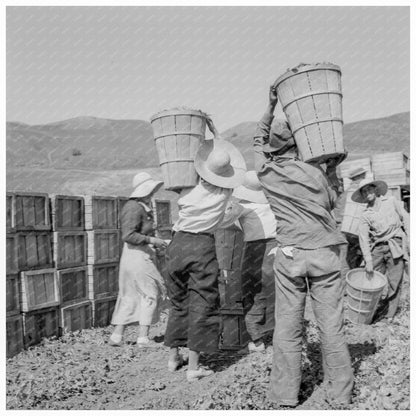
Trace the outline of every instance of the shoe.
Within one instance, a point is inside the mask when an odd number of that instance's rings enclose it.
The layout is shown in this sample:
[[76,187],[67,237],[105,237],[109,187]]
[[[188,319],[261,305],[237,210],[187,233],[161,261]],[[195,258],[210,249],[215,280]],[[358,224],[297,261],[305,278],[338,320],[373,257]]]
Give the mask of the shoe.
[[177,359],[175,360],[169,360],[168,363],[168,369],[170,372],[174,372],[184,365],[185,361],[182,355],[178,355]]
[[187,381],[192,382],[190,381],[195,381],[208,376],[213,375],[214,371],[210,369],[205,367],[199,366],[197,370],[187,370]]
[[111,346],[118,347],[122,345],[122,337],[120,336],[114,336],[114,334],[112,334],[109,339],[108,342],[109,345]]
[[138,346],[145,346],[149,344],[150,344],[150,339],[146,336],[144,337],[138,337],[136,342]]
[[249,342],[248,347],[249,352],[264,352],[265,350],[265,344],[262,342],[261,344],[257,345],[253,342]]

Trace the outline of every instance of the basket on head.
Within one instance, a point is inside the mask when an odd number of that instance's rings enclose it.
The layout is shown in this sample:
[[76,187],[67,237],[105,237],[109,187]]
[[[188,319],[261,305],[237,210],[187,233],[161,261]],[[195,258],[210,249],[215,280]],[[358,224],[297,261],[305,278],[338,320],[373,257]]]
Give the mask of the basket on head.
[[346,318],[351,322],[357,324],[370,324],[376,311],[378,303],[382,294],[383,290],[387,283],[387,278],[379,272],[375,271],[371,279],[368,278],[365,269],[361,268],[357,268],[349,271],[346,276],[347,290],[347,311]]
[[343,127],[342,104],[341,71],[338,66],[328,63],[320,64],[302,64],[286,72],[276,80],[275,85],[279,101],[280,101],[296,142],[301,160],[308,162],[316,162],[323,163],[330,158],[337,158],[339,163],[343,160],[346,154],[343,144]]
[[175,108],[158,113],[151,117],[151,123],[153,130],[154,138],[162,173],[165,189],[172,190],[180,188],[192,187],[198,184],[198,176],[194,167],[194,162],[195,156],[201,143],[205,139],[206,121],[206,114],[198,110]]

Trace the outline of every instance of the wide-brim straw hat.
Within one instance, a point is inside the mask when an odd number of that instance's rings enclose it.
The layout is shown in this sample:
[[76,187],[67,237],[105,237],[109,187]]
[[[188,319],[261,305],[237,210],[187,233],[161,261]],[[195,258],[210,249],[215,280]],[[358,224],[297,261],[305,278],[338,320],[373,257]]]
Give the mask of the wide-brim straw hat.
[[138,172],[133,179],[132,185],[135,188],[129,198],[143,198],[148,196],[152,193],[157,191],[163,184],[163,182],[155,180],[146,172]]
[[229,142],[223,139],[212,139],[210,140],[204,140],[200,146],[195,157],[194,166],[199,176],[209,183],[216,186],[224,188],[235,188],[239,186],[243,183],[244,177],[246,170],[246,163],[240,151],[233,145]]
[[357,190],[352,194],[351,199],[355,202],[361,203],[365,203],[368,201],[366,201],[361,193],[361,191],[364,187],[368,185],[372,185],[376,187],[376,192],[380,195],[384,195],[387,193],[388,187],[386,183],[387,182],[377,180],[367,179],[363,179],[359,184],[359,186]]
[[276,119],[271,126],[270,133],[269,142],[263,145],[263,152],[267,153],[282,152],[282,153],[287,149],[292,148],[295,144],[292,132],[289,125],[287,121],[283,119]]
[[359,167],[349,171],[348,174],[348,178],[350,179],[354,179],[354,178],[363,174],[367,172],[363,167]]
[[268,202],[260,182],[255,171],[247,171],[245,175],[243,184],[233,190],[233,196],[238,199],[261,204],[267,204]]

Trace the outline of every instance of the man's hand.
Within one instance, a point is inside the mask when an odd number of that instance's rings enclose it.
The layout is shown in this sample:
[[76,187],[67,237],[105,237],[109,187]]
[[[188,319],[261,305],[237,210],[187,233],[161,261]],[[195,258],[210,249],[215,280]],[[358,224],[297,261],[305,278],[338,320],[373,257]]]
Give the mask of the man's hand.
[[166,241],[160,238],[154,237],[150,237],[150,244],[154,245],[155,247],[159,249],[166,248],[168,244],[167,243]]
[[220,135],[219,134],[212,120],[208,115],[206,118],[206,123],[209,130],[213,133],[214,137],[215,138],[216,138]]
[[276,88],[273,84],[271,87],[270,85],[269,96],[269,102],[270,106],[274,108],[276,105],[278,101],[277,93]]
[[369,262],[367,264],[366,262],[365,268],[367,275],[368,278],[372,278],[373,276],[374,271],[373,266],[373,264]]

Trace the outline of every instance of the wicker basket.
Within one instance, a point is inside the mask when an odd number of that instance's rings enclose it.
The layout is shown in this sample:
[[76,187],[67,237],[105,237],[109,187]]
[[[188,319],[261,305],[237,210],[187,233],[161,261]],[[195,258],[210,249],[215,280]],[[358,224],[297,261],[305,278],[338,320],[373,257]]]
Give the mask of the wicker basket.
[[300,158],[306,162],[317,161],[322,164],[329,158],[337,158],[342,161],[346,153],[343,144],[342,94],[341,87],[341,71],[339,67],[328,63],[323,64],[301,65],[288,71],[277,79],[275,83],[278,97],[293,133],[299,152]]

